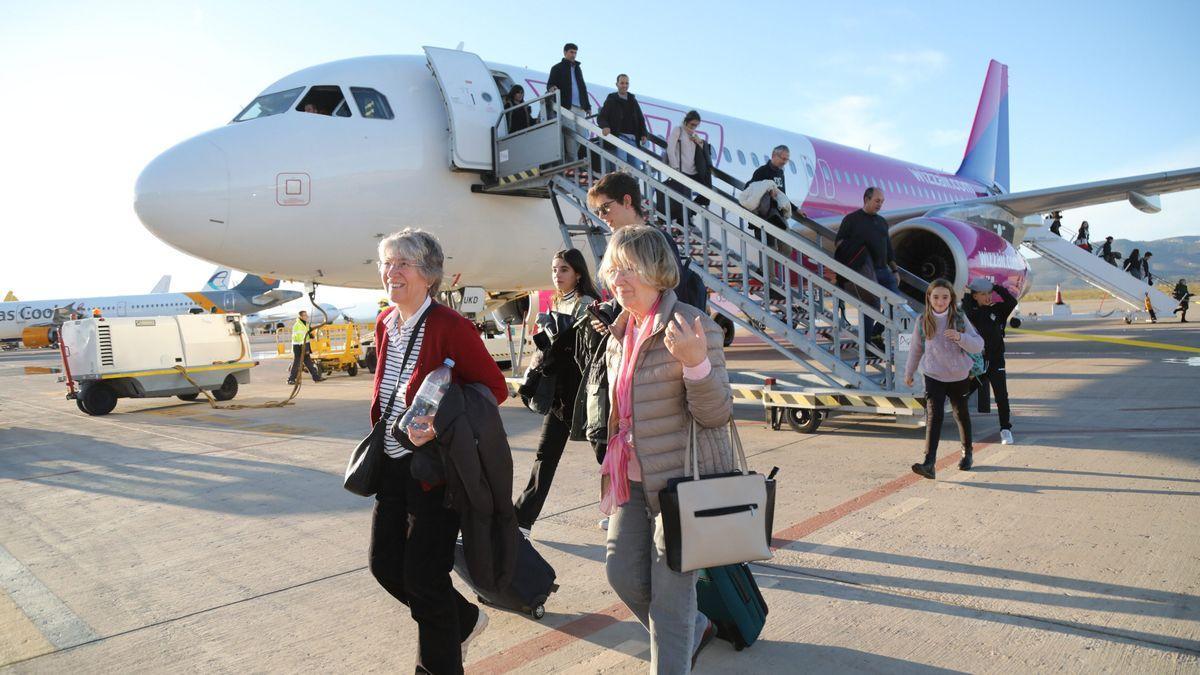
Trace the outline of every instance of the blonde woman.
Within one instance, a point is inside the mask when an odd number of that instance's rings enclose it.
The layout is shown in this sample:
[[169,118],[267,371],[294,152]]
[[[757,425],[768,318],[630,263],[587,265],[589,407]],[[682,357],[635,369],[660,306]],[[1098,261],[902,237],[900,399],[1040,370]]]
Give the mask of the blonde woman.
[[[697,308],[677,301],[673,289],[678,282],[678,263],[664,235],[652,227],[632,224],[614,232],[599,271],[623,309],[612,325],[605,357],[610,381],[608,447],[602,468],[602,511],[610,517],[605,571],[613,588],[651,635],[651,671],[658,673],[688,673],[701,649],[715,636],[715,625],[697,610],[696,573],[676,573],[668,567],[658,495],[670,479],[684,476],[684,456],[693,419],[701,429],[721,429],[731,421],[732,400],[723,353],[723,331]],[[726,444],[712,441],[721,434],[703,434],[697,448],[702,474],[732,470],[733,450]]]

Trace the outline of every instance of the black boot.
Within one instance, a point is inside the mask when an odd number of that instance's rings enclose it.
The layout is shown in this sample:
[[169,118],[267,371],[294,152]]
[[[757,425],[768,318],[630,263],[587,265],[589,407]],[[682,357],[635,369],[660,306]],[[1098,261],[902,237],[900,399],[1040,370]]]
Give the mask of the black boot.
[[973,450],[967,447],[964,451],[963,456],[959,463],[960,470],[967,471],[971,469],[973,465]]
[[928,479],[935,479],[935,468],[933,463],[916,463],[911,466],[913,472]]

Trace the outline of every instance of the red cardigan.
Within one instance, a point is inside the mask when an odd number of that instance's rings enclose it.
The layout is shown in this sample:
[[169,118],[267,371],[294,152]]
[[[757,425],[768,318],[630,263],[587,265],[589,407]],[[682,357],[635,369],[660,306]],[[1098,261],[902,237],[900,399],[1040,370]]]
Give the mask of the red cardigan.
[[[481,383],[491,390],[498,403],[503,403],[508,395],[508,389],[503,375],[495,361],[486,349],[473,323],[453,310],[433,301],[424,325],[424,336],[414,372],[404,393],[406,405],[410,405],[420,385],[427,375],[449,358],[454,361],[453,381],[460,384]],[[372,426],[377,422],[381,413],[380,386],[386,364],[389,335],[384,321],[396,311],[393,305],[378,316],[375,328],[375,340],[377,360],[370,414]]]

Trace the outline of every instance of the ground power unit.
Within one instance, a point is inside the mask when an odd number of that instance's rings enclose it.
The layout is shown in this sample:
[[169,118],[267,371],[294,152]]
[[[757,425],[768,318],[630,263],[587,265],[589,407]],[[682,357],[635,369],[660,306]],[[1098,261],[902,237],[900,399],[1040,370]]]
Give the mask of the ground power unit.
[[216,400],[228,400],[236,396],[239,385],[249,383],[250,368],[259,364],[250,359],[249,341],[240,314],[190,314],[186,315],[136,318],[92,318],[65,322],[61,328],[61,346],[69,399],[74,399],[80,410],[90,415],[105,415],[113,410],[118,398],[178,397],[186,401],[197,399],[201,389],[210,391]]

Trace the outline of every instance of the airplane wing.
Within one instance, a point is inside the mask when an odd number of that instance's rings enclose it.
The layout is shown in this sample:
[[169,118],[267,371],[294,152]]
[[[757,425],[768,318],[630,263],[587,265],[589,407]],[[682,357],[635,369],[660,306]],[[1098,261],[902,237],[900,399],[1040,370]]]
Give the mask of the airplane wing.
[[[1130,193],[1146,196],[1152,196],[1200,188],[1200,167],[1058,187],[1004,194],[923,207],[881,212],[890,225],[924,215],[933,209],[951,205],[960,207],[978,205],[996,205],[1004,208],[1019,218],[1027,216],[1129,199],[1134,200]],[[1145,205],[1134,203],[1135,207],[1142,209]],[[836,225],[840,223],[840,219],[833,223],[822,223]],[[1155,210],[1153,205],[1149,205],[1151,211]]]

